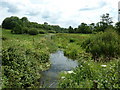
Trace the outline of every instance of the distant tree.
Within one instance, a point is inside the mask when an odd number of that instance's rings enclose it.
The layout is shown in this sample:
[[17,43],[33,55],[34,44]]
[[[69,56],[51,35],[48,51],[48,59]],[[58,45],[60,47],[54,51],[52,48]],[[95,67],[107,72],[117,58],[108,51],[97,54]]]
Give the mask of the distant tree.
[[120,21],[116,23],[115,26],[116,29],[119,34],[120,34]]
[[80,23],[82,24],[78,26],[77,33],[85,33],[85,34],[93,32],[89,29],[91,28],[85,23]]
[[112,25],[113,21],[112,20],[112,16],[111,18],[107,12],[105,15],[104,13],[101,17],[101,22],[107,25]]
[[39,33],[37,29],[33,28],[31,29],[30,29],[28,33],[31,35],[37,35]]
[[45,34],[47,32],[44,30],[39,30],[39,34]]
[[74,28],[74,32],[76,33],[77,32],[77,28]]
[[48,25],[48,23],[46,22],[44,22],[44,25]]
[[15,16],[10,16],[12,17],[5,18],[2,23],[2,28],[9,29],[13,29],[16,25],[17,22],[19,25],[23,25],[22,24],[21,20],[17,17]]
[[49,30],[48,33],[57,33],[53,30]]
[[95,23],[91,23],[89,26],[92,31],[96,30],[95,29]]
[[70,27],[68,29],[69,33],[74,33],[74,28],[73,30],[72,26],[68,26]]
[[27,27],[23,27],[22,30],[24,34],[27,34],[29,32],[29,28]]
[[23,34],[22,26],[18,24],[16,24],[16,25],[12,30],[11,32],[17,34]]
[[26,18],[28,17],[22,17],[21,20],[23,22],[28,22],[30,21]]
[[100,23],[99,21],[96,25],[96,31],[104,31],[107,27],[112,26],[113,21],[112,20],[112,19],[109,15],[108,13],[104,14],[101,16],[101,18]]

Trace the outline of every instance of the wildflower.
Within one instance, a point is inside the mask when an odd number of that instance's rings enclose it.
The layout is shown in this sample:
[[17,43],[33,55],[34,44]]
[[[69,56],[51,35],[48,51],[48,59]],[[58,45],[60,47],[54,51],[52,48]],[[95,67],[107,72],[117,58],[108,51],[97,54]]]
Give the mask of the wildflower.
[[66,77],[62,76],[61,79],[64,79]]
[[70,74],[72,73],[77,74],[72,71],[68,71],[69,75]]
[[106,67],[108,65],[101,65],[102,67]]

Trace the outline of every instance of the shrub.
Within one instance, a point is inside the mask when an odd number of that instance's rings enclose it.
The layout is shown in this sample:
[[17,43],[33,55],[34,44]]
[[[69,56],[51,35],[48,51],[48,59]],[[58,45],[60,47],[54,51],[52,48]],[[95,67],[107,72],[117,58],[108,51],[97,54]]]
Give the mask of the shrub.
[[56,31],[50,30],[49,29],[48,33],[56,33]]
[[38,30],[34,28],[30,29],[28,33],[31,35],[37,35],[38,34]]
[[119,57],[120,55],[120,40],[119,36],[116,32],[109,30],[107,30],[107,31],[103,33],[99,33],[92,37],[88,39],[83,42],[82,47],[86,49],[86,52],[90,52],[93,56],[94,59],[96,60],[101,58],[102,59],[110,60],[111,58],[115,57]]
[[11,33],[20,34],[24,33],[23,32],[21,25],[18,25],[18,24],[12,29]]
[[29,32],[29,28],[25,27],[22,28],[23,32],[23,33],[27,34]]
[[18,43],[17,47],[16,45],[8,46],[7,48],[3,48],[2,53],[2,70],[3,68],[2,75],[3,80],[2,87],[5,88],[21,88],[36,87],[40,87],[35,85],[38,83],[38,79],[40,79],[40,75],[41,76],[39,72],[43,70],[43,68],[41,68],[42,63],[44,63],[48,62],[49,58],[49,53],[46,52],[42,50],[43,51],[39,51],[35,50],[35,51],[32,49],[25,49],[22,45],[21,47]]
[[94,84],[95,81],[97,85],[96,86],[98,88],[111,89],[116,88],[120,88],[119,85],[120,81],[119,83],[119,74],[118,69],[119,71],[118,67],[119,65],[118,63],[119,59],[113,60],[115,61],[110,61],[110,62],[104,65],[89,60],[87,61],[82,58],[78,58],[81,60],[79,60],[80,62],[79,67],[77,67],[74,71],[73,69],[73,73],[62,73],[61,75],[61,79],[60,79],[58,84],[59,86],[59,88],[92,88],[96,89]]
[[47,32],[44,30],[39,30],[39,34],[45,34]]
[[3,73],[2,71],[3,77],[3,88],[22,88],[31,87],[34,83],[35,85],[36,80],[40,77],[40,74],[36,73],[38,72],[38,67],[35,60],[33,63],[33,61],[31,61],[32,59],[36,60],[31,56],[33,55],[27,55],[26,57],[24,49],[20,47],[9,47],[7,48],[5,50],[5,47],[2,51],[2,61]]

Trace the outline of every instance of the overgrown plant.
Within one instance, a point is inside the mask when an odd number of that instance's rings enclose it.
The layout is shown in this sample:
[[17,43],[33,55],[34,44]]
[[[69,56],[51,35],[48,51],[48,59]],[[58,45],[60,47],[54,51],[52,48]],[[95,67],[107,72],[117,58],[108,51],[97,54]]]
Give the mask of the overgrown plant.
[[106,32],[102,32],[97,34],[90,38],[84,41],[82,45],[81,45],[84,49],[85,47],[86,52],[90,52],[95,60],[102,60],[106,61],[112,59],[112,58],[116,58],[120,56],[120,38],[119,36],[115,31],[111,30],[107,30]]

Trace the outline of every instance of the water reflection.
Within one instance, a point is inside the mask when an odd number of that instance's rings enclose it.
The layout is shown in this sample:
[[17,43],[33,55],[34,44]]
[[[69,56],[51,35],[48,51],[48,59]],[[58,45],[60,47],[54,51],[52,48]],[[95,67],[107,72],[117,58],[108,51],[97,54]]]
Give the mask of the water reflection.
[[50,55],[51,66],[49,70],[42,72],[42,76],[41,81],[45,88],[46,87],[51,88],[55,88],[57,86],[58,76],[61,71],[68,71],[76,67],[77,65],[78,67],[78,65],[77,61],[73,61],[72,59],[67,59],[69,58],[65,57],[63,51],[58,51]]

